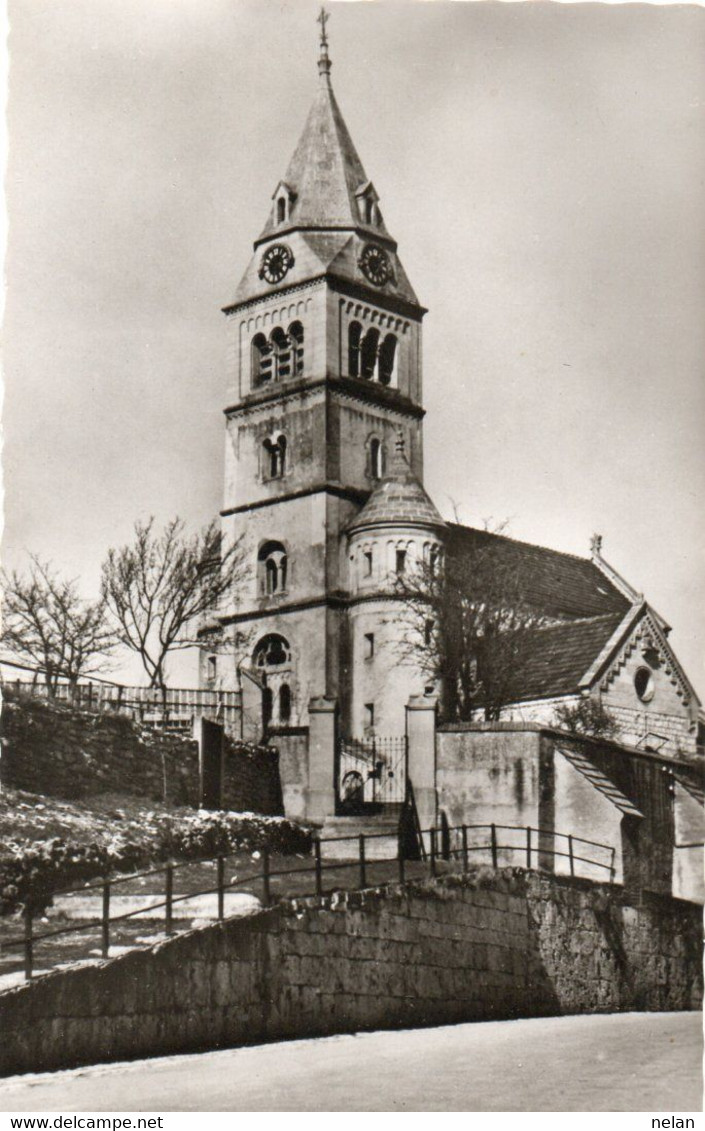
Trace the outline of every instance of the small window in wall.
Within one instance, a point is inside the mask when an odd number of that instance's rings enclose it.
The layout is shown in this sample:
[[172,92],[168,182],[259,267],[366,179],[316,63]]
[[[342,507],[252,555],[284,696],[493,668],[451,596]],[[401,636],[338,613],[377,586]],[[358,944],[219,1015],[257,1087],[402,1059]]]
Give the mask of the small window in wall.
[[375,638],[373,633],[366,633],[364,636],[364,658],[368,660],[373,658],[375,653]]
[[380,479],[384,472],[384,450],[381,441],[377,438],[373,438],[370,442],[370,476],[375,479]]
[[372,575],[373,567],[373,555],[371,550],[363,551],[364,576],[369,577]]
[[207,665],[206,678],[210,681],[214,681],[217,674],[217,657],[212,655],[207,657]]
[[653,675],[648,668],[642,667],[637,670],[634,679],[634,685],[637,696],[643,702],[649,702],[653,697],[655,689]]
[[286,218],[286,199],[282,194],[277,201],[277,222],[280,223],[284,222]]
[[275,440],[267,437],[263,443],[263,478],[268,479],[281,478],[286,470],[286,461],[287,443],[285,435],[281,435]]
[[266,685],[262,691],[262,699],[263,721],[265,727],[271,723],[273,713],[273,696],[272,689]]
[[406,569],[407,553],[406,549],[401,549],[399,548],[396,550],[395,569],[398,576],[404,574]]
[[277,594],[286,590],[288,565],[286,550],[282,544],[277,542],[267,542],[260,549],[258,556],[260,568],[260,588],[263,593],[269,595]]
[[370,729],[374,727],[375,721],[375,710],[374,703],[365,703],[364,708],[365,717],[364,720],[365,728]]
[[429,570],[432,577],[437,576],[440,560],[440,547],[436,544],[432,544],[430,548],[429,557]]
[[434,625],[434,621],[430,619],[426,619],[424,627],[424,642],[425,646],[430,646],[433,639]]
[[284,683],[280,686],[279,697],[279,718],[281,723],[285,725],[289,723],[291,716],[291,690],[288,684]]

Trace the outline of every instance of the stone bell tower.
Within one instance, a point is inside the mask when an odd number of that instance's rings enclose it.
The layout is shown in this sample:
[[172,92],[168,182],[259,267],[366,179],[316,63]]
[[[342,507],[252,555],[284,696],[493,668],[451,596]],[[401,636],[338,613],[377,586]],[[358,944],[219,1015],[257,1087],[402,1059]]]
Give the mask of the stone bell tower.
[[267,678],[268,711],[273,725],[306,724],[309,699],[327,695],[348,703],[350,672],[347,616],[349,589],[346,529],[385,472],[400,431],[413,473],[422,477],[421,322],[425,312],[411,287],[379,207],[379,198],[360,161],[332,90],[325,15],[322,11],[317,94],[283,179],[275,186],[266,225],[254,243],[254,253],[231,302],[225,308],[229,338],[225,486],[222,520],[225,541],[242,537],[249,565],[247,581],[219,617],[226,634],[247,637],[239,655],[218,658],[220,685],[235,683],[237,665],[244,663]]

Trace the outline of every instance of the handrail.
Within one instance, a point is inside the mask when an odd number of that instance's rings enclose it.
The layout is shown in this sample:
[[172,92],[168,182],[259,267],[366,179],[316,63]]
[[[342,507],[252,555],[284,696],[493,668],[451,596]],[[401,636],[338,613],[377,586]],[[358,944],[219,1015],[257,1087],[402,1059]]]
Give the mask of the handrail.
[[[270,864],[270,849],[262,848],[262,870],[226,881],[224,875],[225,861],[236,852],[224,853],[176,863],[169,861],[141,872],[104,877],[102,881],[79,888],[57,890],[51,895],[81,895],[90,891],[103,890],[103,913],[101,917],[37,934],[33,933],[33,917],[31,911],[25,911],[25,932],[23,937],[13,937],[0,942],[0,953],[24,949],[26,979],[32,978],[34,945],[48,939],[101,927],[103,940],[102,951],[104,957],[108,957],[110,942],[110,925],[164,909],[166,934],[171,934],[174,906],[205,895],[218,895],[218,919],[224,918],[224,893],[262,881],[264,906],[271,902],[271,879],[294,875],[314,877],[317,896],[323,894],[322,875],[329,872],[359,867],[360,888],[366,887],[368,868],[381,863],[397,863],[400,882],[404,882],[406,861],[399,846],[395,856],[372,859],[366,857],[365,846],[367,841],[391,838],[389,832],[318,839],[313,840],[314,860],[310,866],[272,870]],[[453,825],[447,829],[448,834],[460,834],[461,846],[447,849],[448,859],[462,859],[462,870],[467,871],[469,852],[490,852],[493,867],[499,867],[498,852],[526,853],[526,867],[531,868],[535,858],[539,867],[544,856],[569,859],[570,875],[575,876],[575,864],[579,862],[608,871],[612,883],[615,876],[615,847],[550,829],[496,824]],[[165,897],[155,902],[115,915],[110,915],[110,896],[113,886],[157,874],[165,874]],[[201,863],[217,863],[217,882],[215,886],[173,895],[173,874],[175,870]],[[321,849],[324,844],[339,844],[346,841],[357,841],[358,851],[348,859],[323,863]],[[437,875],[439,827],[433,826],[421,832],[421,837],[429,837],[430,857],[417,862],[424,866],[427,862],[431,875]],[[574,853],[574,844],[586,844],[610,852],[610,863]],[[501,844],[497,837],[497,830],[522,832],[526,839],[524,844]],[[467,833],[474,830],[490,830],[490,838],[479,844],[468,844]],[[562,838],[568,840],[568,853],[545,845],[546,838]],[[543,839],[532,841],[533,832]],[[297,898],[296,893],[287,893],[287,898]]]

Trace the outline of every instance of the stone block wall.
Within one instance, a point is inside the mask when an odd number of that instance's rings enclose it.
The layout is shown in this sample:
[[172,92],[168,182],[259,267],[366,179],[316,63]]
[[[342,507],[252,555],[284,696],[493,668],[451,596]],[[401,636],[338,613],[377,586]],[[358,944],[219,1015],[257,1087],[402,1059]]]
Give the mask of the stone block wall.
[[103,792],[124,792],[149,799],[196,806],[199,802],[199,768],[197,743],[179,736],[159,734],[136,725],[129,717],[111,713],[90,713],[4,688],[0,729],[2,740],[0,775],[3,785],[69,800],[85,798]]
[[[177,735],[161,734],[135,724],[129,717],[111,713],[90,713],[4,688],[0,731],[3,752],[0,758],[0,780],[5,786],[69,800],[86,798],[107,792],[122,792],[148,800],[197,807],[201,804],[198,743]],[[225,736],[222,806],[232,810],[278,815],[283,812],[277,749],[252,746]]]
[[282,815],[284,811],[279,770],[279,751],[274,747],[257,747],[230,739],[226,735],[222,795],[222,808],[238,812],[250,811],[267,815]]
[[701,927],[699,909],[667,897],[630,907],[619,888],[514,869],[497,872],[481,869],[467,874],[283,904],[251,916],[184,933],[164,943],[96,965],[55,972],[0,995],[0,1028],[4,1035],[0,1064],[2,1073],[51,1070],[72,1065],[359,1030],[517,1017],[626,1010],[678,1010],[699,1008],[702,992],[700,953]]

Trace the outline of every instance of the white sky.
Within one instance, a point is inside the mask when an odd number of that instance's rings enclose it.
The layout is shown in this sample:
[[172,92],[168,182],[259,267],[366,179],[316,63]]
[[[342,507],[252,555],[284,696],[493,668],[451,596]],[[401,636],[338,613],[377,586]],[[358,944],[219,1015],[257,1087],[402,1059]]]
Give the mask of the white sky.
[[[593,530],[604,534],[604,555],[672,622],[674,647],[695,681],[703,687],[703,480],[705,237],[705,11],[697,7],[487,3],[332,3],[329,29],[335,93],[413,284],[425,306],[426,485],[445,516],[455,499],[465,523],[510,517],[513,536],[586,555]],[[5,556],[18,565],[25,550],[39,551],[95,591],[104,550],[127,539],[136,516],[181,516],[203,524],[221,506],[225,373],[223,305],[233,293],[316,92],[317,5],[224,0],[14,0],[10,3],[9,210],[5,344]]]

